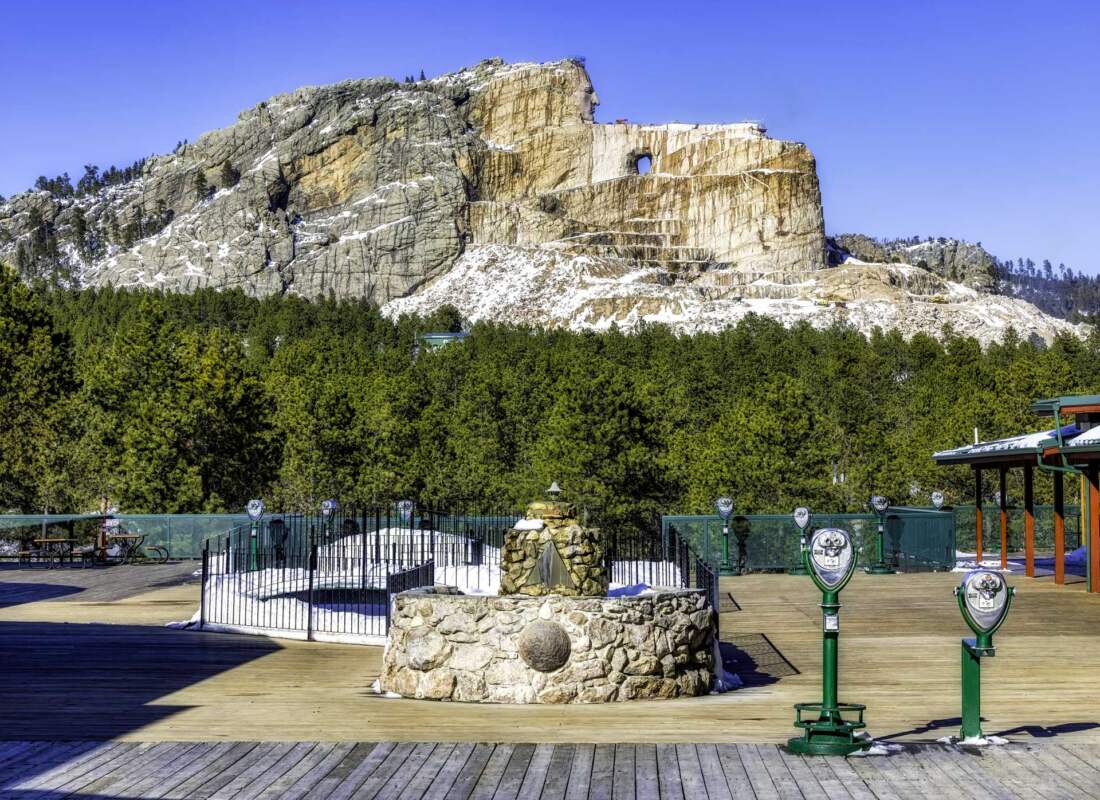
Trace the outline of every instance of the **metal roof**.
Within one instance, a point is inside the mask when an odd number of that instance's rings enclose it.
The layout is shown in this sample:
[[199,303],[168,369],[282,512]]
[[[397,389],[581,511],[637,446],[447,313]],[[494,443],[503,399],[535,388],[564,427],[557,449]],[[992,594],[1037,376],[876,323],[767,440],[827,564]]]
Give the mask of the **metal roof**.
[[[1029,460],[1037,454],[1041,454],[1047,447],[1058,445],[1057,428],[964,446],[935,453],[932,458],[939,463],[984,463]],[[1061,434],[1064,441],[1079,434],[1080,430],[1075,423],[1061,427]]]
[[1100,450],[1100,426],[1096,426],[1082,433],[1071,441],[1066,443],[1062,449],[1062,453],[1087,452],[1092,452]]
[[1100,410],[1100,394],[1092,394],[1088,395],[1069,395],[1037,400],[1031,404],[1031,410],[1041,416],[1052,416],[1056,413],[1073,413],[1077,410]]

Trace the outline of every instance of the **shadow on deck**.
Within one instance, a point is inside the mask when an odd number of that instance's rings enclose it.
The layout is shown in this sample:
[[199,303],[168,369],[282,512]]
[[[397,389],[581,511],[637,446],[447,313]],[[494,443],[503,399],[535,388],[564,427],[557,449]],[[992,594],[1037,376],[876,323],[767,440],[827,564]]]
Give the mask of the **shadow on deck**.
[[[275,641],[257,637],[227,636],[144,626],[23,622],[0,622],[0,673],[6,677],[0,684],[0,740],[106,740],[125,735],[184,710],[186,706],[158,705],[158,699],[281,649]],[[40,763],[30,756],[0,767],[0,792],[35,773],[57,767],[58,750],[42,750],[50,756]],[[64,752],[64,759],[71,759],[80,753]]]

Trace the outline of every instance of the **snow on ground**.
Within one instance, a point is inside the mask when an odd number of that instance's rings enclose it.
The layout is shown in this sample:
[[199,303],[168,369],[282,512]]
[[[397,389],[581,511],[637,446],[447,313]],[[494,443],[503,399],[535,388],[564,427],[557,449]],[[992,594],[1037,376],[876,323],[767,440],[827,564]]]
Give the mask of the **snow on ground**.
[[938,743],[945,744],[951,746],[973,746],[980,747],[1005,745],[1009,743],[1009,740],[1003,737],[996,736],[976,737],[968,737],[962,740],[957,736],[946,736],[937,739]]
[[[939,338],[945,325],[985,342],[999,340],[1011,326],[1024,338],[1036,336],[1048,341],[1061,331],[1083,335],[1084,328],[1049,316],[1023,300],[980,293],[958,284],[936,278],[941,294],[923,295],[917,289],[926,271],[908,264],[851,265],[850,287],[831,287],[838,275],[822,269],[819,277],[799,285],[798,295],[734,297],[736,290],[707,294],[689,280],[664,285],[656,268],[639,269],[638,262],[599,255],[578,255],[560,249],[568,243],[550,243],[536,247],[487,245],[469,246],[448,272],[410,296],[392,300],[381,309],[387,317],[429,313],[444,305],[453,305],[468,321],[495,321],[582,330],[607,330],[612,324],[629,333],[648,323],[666,324],[679,333],[715,332],[734,324],[752,312],[777,319],[787,326],[804,321],[820,329],[841,321],[869,334],[874,328],[897,329],[907,336],[920,332]],[[831,303],[835,289],[855,294],[843,304]],[[722,275],[720,267],[707,275]]]
[[1012,573],[1014,571],[1011,566],[1002,570],[1000,556],[998,553],[995,557],[987,557],[983,558],[980,564],[977,561],[977,554],[960,551],[956,551],[956,565],[952,572],[968,572],[979,568],[1008,573]]

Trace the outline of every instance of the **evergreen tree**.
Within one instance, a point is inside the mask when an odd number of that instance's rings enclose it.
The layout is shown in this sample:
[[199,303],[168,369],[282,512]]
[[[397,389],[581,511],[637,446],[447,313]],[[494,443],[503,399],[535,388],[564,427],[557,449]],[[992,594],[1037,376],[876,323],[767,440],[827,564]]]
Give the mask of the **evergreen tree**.
[[196,172],[192,183],[193,189],[200,200],[206,199],[210,194],[210,188],[208,184],[204,169],[201,166]]
[[8,269],[0,265],[0,416],[5,422],[0,428],[0,509],[30,512],[40,510],[46,502],[56,508],[62,500],[47,488],[56,474],[43,474],[42,467],[56,443],[57,404],[73,389],[72,363],[65,336],[55,331],[51,317],[44,303]]
[[235,168],[231,162],[227,160],[221,165],[220,178],[221,184],[225,189],[236,185],[240,179],[240,172]]

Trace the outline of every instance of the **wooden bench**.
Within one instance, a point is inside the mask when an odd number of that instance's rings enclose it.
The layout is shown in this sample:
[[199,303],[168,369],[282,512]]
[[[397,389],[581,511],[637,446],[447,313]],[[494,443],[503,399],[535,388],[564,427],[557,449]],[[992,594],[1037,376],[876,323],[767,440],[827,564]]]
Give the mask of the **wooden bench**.
[[96,546],[91,546],[80,547],[73,550],[72,555],[73,559],[80,557],[82,569],[89,566],[95,566],[99,562]]
[[22,550],[10,551],[6,553],[0,554],[0,559],[13,559],[18,561],[18,563],[30,565],[33,558],[42,554],[36,550]]

